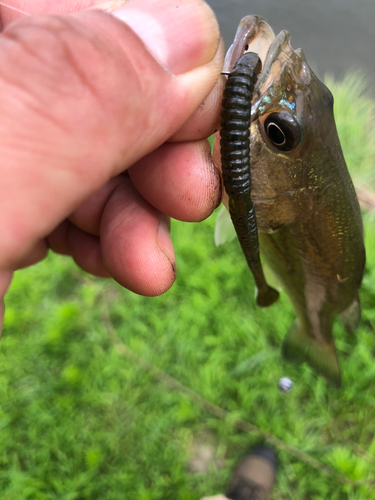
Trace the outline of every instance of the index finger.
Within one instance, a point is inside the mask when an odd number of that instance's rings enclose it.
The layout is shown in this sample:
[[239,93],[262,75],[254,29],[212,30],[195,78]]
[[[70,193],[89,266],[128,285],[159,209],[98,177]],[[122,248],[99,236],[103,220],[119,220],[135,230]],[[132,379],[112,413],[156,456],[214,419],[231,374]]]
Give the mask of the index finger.
[[[43,14],[52,14],[56,15],[67,14],[81,11],[87,9],[98,7],[108,10],[112,10],[110,7],[116,8],[128,2],[128,0],[108,0],[103,3],[103,0],[63,0],[51,2],[50,0],[4,0],[0,4],[0,17],[3,28],[13,21],[26,15]],[[193,114],[186,123],[170,140],[174,142],[200,140],[209,137],[218,129],[220,121],[221,100],[224,87],[223,79],[221,77],[209,95]],[[224,51],[224,44],[221,39],[221,51],[223,57]]]
[[[169,142],[174,142],[197,141],[207,138],[213,134],[219,129],[221,117],[220,116],[222,98],[225,84],[225,80],[223,78],[219,78],[211,92],[186,122],[169,140]],[[223,51],[223,42],[221,45]]]

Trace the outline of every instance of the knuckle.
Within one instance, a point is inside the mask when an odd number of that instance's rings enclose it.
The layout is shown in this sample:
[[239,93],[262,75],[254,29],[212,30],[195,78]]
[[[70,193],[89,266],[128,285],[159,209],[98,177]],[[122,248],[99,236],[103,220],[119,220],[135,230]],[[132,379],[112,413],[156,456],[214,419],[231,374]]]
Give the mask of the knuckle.
[[103,56],[100,50],[100,42],[96,40],[93,33],[81,23],[75,19],[67,16],[35,16],[31,22],[26,18],[10,25],[3,33],[0,47],[3,62],[0,69],[0,79],[4,82],[25,90],[33,97],[44,104],[47,99],[55,98],[84,97],[86,93],[97,98],[97,88],[94,76],[98,73],[92,70],[100,64],[103,65]]

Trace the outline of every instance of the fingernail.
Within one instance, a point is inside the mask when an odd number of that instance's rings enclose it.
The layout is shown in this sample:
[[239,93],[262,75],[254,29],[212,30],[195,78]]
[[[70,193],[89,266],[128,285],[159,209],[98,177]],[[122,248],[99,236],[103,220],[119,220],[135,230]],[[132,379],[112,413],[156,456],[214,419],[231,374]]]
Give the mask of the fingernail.
[[180,2],[169,0],[140,0],[134,1],[130,0],[123,6],[111,12],[114,16],[126,23],[143,41],[152,55],[157,59],[160,64],[173,74],[181,74],[208,63],[212,60],[216,53],[220,37],[219,27],[215,16],[210,7],[202,0],[187,0]]
[[168,227],[165,222],[160,222],[158,228],[158,244],[163,253],[167,256],[171,263],[174,274],[176,275],[176,268],[175,255],[173,246],[172,241],[170,237],[170,232]]

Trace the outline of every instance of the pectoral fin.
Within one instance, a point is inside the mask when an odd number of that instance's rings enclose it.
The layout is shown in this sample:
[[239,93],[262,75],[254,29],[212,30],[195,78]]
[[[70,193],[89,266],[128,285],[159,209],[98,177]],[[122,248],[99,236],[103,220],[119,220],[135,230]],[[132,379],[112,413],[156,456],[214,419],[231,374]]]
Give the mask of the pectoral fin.
[[336,388],[340,388],[341,380],[340,369],[338,363],[335,346],[333,342],[319,343],[308,335],[296,319],[283,342],[282,351],[286,360],[298,363],[306,362],[320,375],[324,377],[332,385]]
[[354,332],[358,326],[360,319],[361,315],[361,311],[358,293],[355,298],[348,308],[339,315],[342,322],[346,331],[350,333]]

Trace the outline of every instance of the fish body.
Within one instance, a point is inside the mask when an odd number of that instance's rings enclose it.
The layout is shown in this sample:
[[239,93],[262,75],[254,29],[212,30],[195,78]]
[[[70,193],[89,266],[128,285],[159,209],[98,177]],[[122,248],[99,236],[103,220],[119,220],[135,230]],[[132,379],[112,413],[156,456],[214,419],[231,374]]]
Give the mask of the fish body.
[[[248,16],[241,21],[235,42],[229,51],[225,63],[228,69],[237,55],[257,47],[263,58],[263,68],[256,85],[252,104],[250,134],[251,196],[255,209],[259,235],[261,256],[275,274],[291,301],[297,317],[283,343],[283,352],[286,358],[299,362],[305,361],[334,386],[339,387],[341,382],[340,372],[332,332],[334,317],[341,315],[346,329],[351,332],[356,328],[360,317],[358,290],[362,279],[365,261],[362,220],[358,200],[343,155],[336,129],[333,112],[333,97],[327,87],[317,78],[308,65],[302,50],[292,50],[289,32],[283,31],[276,37],[265,21],[257,16]],[[214,153],[215,161],[220,163],[217,147]]]

